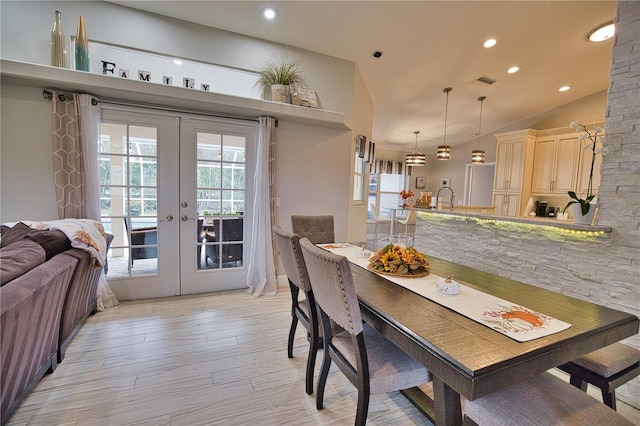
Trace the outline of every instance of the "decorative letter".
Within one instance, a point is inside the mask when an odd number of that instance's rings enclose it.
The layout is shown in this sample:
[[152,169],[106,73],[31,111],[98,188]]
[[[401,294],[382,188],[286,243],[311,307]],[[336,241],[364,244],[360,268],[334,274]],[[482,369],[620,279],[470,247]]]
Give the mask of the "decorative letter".
[[139,80],[144,81],[150,82],[151,73],[148,71],[139,70],[138,73]]
[[183,78],[183,87],[193,89],[195,85],[195,80],[196,79],[184,77],[186,78]]
[[110,73],[110,74],[114,75],[115,68],[116,64],[111,62],[105,61],[101,61],[102,63],[102,74],[106,75],[106,74]]
[[129,70],[123,69],[119,69],[119,76],[122,78],[129,78]]
[[204,91],[210,91],[210,86],[211,85],[202,83],[201,85],[201,89]]
[[172,85],[172,77],[168,76],[163,76],[163,84],[168,85]]

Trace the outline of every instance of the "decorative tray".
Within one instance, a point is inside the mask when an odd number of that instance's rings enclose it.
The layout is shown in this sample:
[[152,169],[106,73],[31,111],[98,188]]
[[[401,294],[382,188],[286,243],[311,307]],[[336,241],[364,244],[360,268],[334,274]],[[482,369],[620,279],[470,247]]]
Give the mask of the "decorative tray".
[[429,275],[429,270],[423,270],[413,273],[406,273],[402,274],[394,273],[390,272],[380,271],[374,268],[369,264],[367,267],[370,271],[380,274],[385,275],[392,276],[400,278],[420,278]]

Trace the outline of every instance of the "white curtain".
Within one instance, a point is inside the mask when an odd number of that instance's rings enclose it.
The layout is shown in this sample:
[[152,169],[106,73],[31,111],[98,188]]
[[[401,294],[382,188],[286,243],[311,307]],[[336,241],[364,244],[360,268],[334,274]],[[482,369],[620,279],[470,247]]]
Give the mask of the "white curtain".
[[251,227],[252,242],[248,261],[247,284],[249,293],[255,296],[271,296],[276,294],[277,290],[274,249],[272,238],[271,228],[275,222],[275,210],[273,206],[275,199],[275,134],[276,120],[272,117],[259,117],[259,123],[258,136],[256,146],[256,162],[254,178],[254,209]]
[[[83,161],[84,185],[85,218],[101,221],[100,198],[100,183],[98,150],[99,142],[100,109],[91,95],[81,94],[74,94],[74,100],[77,104],[80,140]],[[108,284],[103,270],[100,277],[97,290],[97,310],[103,311],[119,303],[115,295],[111,290]]]

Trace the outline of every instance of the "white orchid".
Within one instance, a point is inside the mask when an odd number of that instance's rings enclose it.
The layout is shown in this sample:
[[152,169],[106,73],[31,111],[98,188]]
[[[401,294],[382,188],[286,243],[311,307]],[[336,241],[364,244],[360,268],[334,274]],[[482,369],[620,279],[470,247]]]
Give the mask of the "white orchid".
[[[605,130],[599,126],[594,126],[592,131],[589,131],[586,126],[582,124],[578,119],[570,123],[570,128],[575,128],[576,132],[584,132],[580,135],[579,140],[581,143],[586,140],[582,147],[583,150],[592,150],[591,166],[587,191],[586,198],[579,198],[574,191],[569,191],[568,194],[571,199],[565,207],[564,212],[570,205],[578,203],[580,204],[583,215],[587,214],[590,207],[590,202],[596,197],[593,193],[593,174],[596,154],[606,155],[608,152],[608,148],[603,146],[604,139],[601,135]],[[599,142],[601,146],[597,146]]]

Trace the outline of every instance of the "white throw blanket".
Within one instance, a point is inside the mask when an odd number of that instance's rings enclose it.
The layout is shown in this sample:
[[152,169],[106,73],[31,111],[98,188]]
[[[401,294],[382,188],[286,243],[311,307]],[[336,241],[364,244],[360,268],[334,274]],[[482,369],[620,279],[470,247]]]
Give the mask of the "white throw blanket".
[[45,221],[21,221],[34,229],[43,230],[61,230],[71,242],[72,247],[86,251],[91,255],[93,266],[100,268],[104,266],[107,254],[106,234],[101,223],[97,221],[88,219],[61,219],[63,220]]

